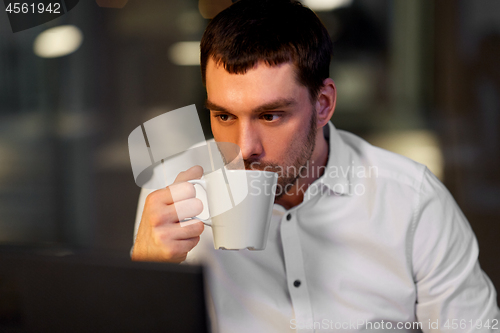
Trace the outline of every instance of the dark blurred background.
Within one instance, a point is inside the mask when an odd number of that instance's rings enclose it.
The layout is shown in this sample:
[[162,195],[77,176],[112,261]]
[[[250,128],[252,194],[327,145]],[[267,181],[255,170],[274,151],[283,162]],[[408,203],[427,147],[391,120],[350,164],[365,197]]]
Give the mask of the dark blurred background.
[[[71,12],[51,22],[13,34],[3,8],[0,21],[0,245],[5,246],[87,249],[106,256],[127,255],[130,250],[139,189],[134,182],[128,154],[127,139],[130,132],[145,121],[165,112],[195,103],[203,123],[206,137],[211,137],[207,112],[203,107],[205,92],[200,79],[198,43],[210,18],[230,4],[230,0],[93,0],[80,1]],[[332,120],[336,127],[356,133],[374,144],[407,156],[427,165],[447,186],[465,213],[479,241],[481,267],[500,289],[500,173],[500,2],[496,0],[303,0],[316,12],[330,32],[335,44],[335,54],[331,67],[331,75],[338,87],[338,107]],[[50,44],[55,33],[63,34],[66,45]]]

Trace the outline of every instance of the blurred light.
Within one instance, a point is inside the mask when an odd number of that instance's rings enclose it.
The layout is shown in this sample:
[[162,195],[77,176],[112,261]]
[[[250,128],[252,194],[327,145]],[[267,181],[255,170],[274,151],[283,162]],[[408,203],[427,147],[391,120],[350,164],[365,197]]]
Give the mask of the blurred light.
[[10,179],[17,174],[22,173],[22,169],[23,163],[22,155],[19,151],[20,149],[13,144],[1,137],[0,142],[0,155],[2,158],[2,163],[0,163],[0,183],[4,183]]
[[214,18],[217,14],[228,7],[232,4],[232,0],[199,0],[198,5],[199,10],[201,15],[206,19],[210,19]]
[[189,11],[180,14],[177,19],[176,22],[178,26],[183,32],[187,34],[191,34],[196,33],[203,30],[204,25],[204,21],[202,17],[199,12],[195,11]]
[[436,175],[443,182],[443,173],[444,163],[443,154],[439,146],[439,142],[437,136],[434,132],[426,130],[406,130],[404,131],[399,131],[383,132],[366,136],[367,141],[376,146],[394,152],[412,159],[417,162],[426,165],[430,171]]
[[33,48],[36,55],[43,58],[52,58],[64,56],[73,53],[81,46],[83,39],[83,35],[80,29],[71,25],[65,25],[52,28],[44,31],[37,36],[34,42]]
[[95,121],[89,115],[82,112],[67,112],[61,114],[58,119],[57,126],[57,134],[62,137],[69,138],[74,138],[83,137],[90,134],[96,127]]
[[127,142],[113,142],[102,146],[96,150],[94,157],[94,163],[95,167],[101,170],[116,170],[121,169],[125,170],[130,171],[130,160],[128,147]]
[[179,42],[172,45],[169,50],[169,58],[174,64],[183,66],[198,65],[200,64],[200,41],[194,41],[192,42]]
[[327,11],[342,7],[348,6],[352,4],[352,0],[302,0],[302,3],[308,7],[312,10],[317,11]]
[[375,64],[364,62],[339,61],[331,65],[331,77],[334,78],[340,98],[337,101],[337,107],[348,112],[362,112],[366,110],[371,109],[376,101],[377,76]]

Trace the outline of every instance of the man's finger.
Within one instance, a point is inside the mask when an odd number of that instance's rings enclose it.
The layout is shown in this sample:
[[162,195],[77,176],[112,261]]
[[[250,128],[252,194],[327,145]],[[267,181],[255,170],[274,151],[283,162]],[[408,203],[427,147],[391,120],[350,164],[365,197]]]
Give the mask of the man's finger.
[[192,220],[197,222],[186,226],[180,226],[185,222],[162,225],[155,228],[155,237],[158,243],[167,241],[168,242],[173,239],[176,240],[180,240],[189,239],[195,237],[200,236],[204,229],[204,224],[200,221],[196,219]]
[[156,201],[168,205],[172,204],[176,202],[196,197],[196,191],[193,184],[186,182],[180,182],[182,183],[173,184],[165,188],[160,189],[153,192],[148,195],[147,201],[152,202]]
[[167,187],[167,188],[170,192],[171,199],[172,199],[174,203],[188,199],[193,198],[196,196],[196,191],[193,184],[192,184],[188,182],[181,182],[179,183],[175,183]]
[[189,199],[180,201],[174,203],[174,207],[179,221],[181,221],[187,218],[191,218],[196,216],[202,213],[203,209],[203,205],[200,199],[194,198]]
[[203,169],[200,165],[196,165],[187,170],[180,173],[178,175],[175,180],[173,184],[175,184],[181,182],[185,182],[189,180],[198,179],[202,177],[203,173]]
[[204,229],[204,225],[201,221],[197,219],[192,219],[197,222],[189,225],[185,225],[185,223],[190,223],[191,221],[189,222],[176,223],[176,224],[170,226],[170,228],[175,229],[176,229],[176,235],[175,239],[180,240],[188,239],[200,236]]

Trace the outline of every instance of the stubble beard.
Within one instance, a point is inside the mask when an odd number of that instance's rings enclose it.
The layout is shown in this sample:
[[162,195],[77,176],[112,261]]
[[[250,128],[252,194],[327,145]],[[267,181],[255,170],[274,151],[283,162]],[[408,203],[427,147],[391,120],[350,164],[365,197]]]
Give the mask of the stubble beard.
[[244,160],[245,169],[250,170],[264,170],[278,173],[277,191],[275,201],[277,201],[285,195],[293,186],[301,176],[302,170],[306,170],[309,161],[315,148],[317,128],[316,129],[317,117],[314,106],[313,105],[308,132],[305,138],[297,142],[293,140],[287,149],[288,155],[289,156],[283,163],[279,163],[267,161],[266,162],[258,160]]

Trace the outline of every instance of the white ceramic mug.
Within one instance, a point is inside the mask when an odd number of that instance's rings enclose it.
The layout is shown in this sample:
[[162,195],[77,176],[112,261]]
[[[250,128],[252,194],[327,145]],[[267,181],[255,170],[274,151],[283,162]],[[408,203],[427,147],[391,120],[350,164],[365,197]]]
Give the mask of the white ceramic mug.
[[265,250],[274,201],[278,174],[273,172],[254,170],[226,170],[220,169],[204,176],[204,180],[190,180],[189,183],[201,185],[207,193],[208,209],[210,216],[209,220],[196,217],[213,228],[214,249],[237,250],[241,249],[258,250]]

